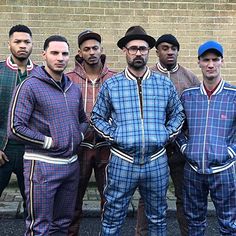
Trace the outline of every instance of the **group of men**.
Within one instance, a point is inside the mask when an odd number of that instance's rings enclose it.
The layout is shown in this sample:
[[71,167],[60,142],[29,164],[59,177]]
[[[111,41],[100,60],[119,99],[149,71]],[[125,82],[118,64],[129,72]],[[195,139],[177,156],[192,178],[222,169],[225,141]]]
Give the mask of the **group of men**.
[[[201,83],[193,73],[177,63],[180,44],[172,34],[164,34],[156,40],[140,26],[131,26],[117,44],[126,58],[127,66],[124,70],[118,73],[108,68],[102,45],[102,38],[98,33],[87,30],[78,35],[78,53],[75,58],[75,69],[65,75],[65,70],[69,60],[69,43],[65,37],[58,35],[52,35],[45,40],[42,55],[45,62],[43,66],[34,65],[29,58],[32,51],[32,32],[26,25],[16,25],[9,30],[9,47],[11,54],[6,61],[0,62],[0,108],[1,112],[0,125],[0,196],[9,181],[13,171],[16,175],[25,206],[26,235],[78,235],[82,211],[83,199],[92,171],[94,171],[101,202],[102,221],[100,235],[105,236],[118,236],[126,215],[131,198],[137,187],[141,196],[139,203],[137,218],[136,236],[147,235],[163,236],[167,235],[166,214],[167,207],[166,196],[170,173],[175,189],[177,214],[181,235],[199,236],[204,234],[206,227],[207,197],[209,192],[215,206],[221,235],[236,235],[236,181],[235,177],[236,145],[236,87],[225,82],[221,76],[221,68],[223,64],[223,48],[217,41],[207,41],[198,48],[198,63],[204,79]],[[147,67],[149,52],[155,46],[159,61],[152,67]]]

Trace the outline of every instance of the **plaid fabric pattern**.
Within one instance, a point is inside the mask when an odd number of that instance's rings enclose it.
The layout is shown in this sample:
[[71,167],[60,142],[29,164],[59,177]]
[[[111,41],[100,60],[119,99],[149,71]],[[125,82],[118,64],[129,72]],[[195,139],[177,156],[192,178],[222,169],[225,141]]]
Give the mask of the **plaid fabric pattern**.
[[[108,67],[106,63],[106,57],[103,53],[101,56],[101,61],[103,65],[103,67],[100,74],[96,80],[92,81],[88,78],[86,71],[84,69],[84,61],[78,54],[75,58],[75,66],[74,70],[68,73],[67,74],[68,77],[74,82],[80,86],[84,103],[84,109],[88,118],[90,118],[92,110],[102,83],[116,73]],[[99,147],[100,146],[107,146],[108,144],[109,143],[105,142],[105,139],[103,138],[90,126],[86,133],[85,137],[82,143],[81,144],[82,146],[90,148],[90,149]]]
[[[144,163],[150,160],[153,155],[158,152],[162,155],[161,151],[171,137],[177,134],[181,128],[184,118],[183,109],[174,86],[170,80],[148,69],[142,80],[142,91],[143,111],[141,111],[138,90],[137,80],[129,72],[127,68],[124,72],[120,73],[105,81],[101,89],[94,107],[91,118],[92,124],[95,128],[102,136],[111,140],[112,145],[112,149],[117,148],[116,155],[120,152],[120,156],[129,161],[136,163]],[[141,115],[143,112],[143,120]]]
[[185,165],[184,186],[184,205],[186,216],[188,221],[189,229],[189,235],[194,236],[203,236],[207,225],[206,218],[208,197],[208,193],[210,193],[211,198],[215,206],[220,228],[221,235],[227,235],[236,236],[236,170],[236,166],[234,165],[227,169],[221,172],[214,174],[206,175],[200,174],[196,172],[187,164]]
[[145,202],[147,219],[148,219],[149,231],[149,236],[166,236],[166,211],[167,209],[166,196],[168,185],[168,167],[166,154],[154,160],[143,165],[136,165],[128,162],[112,154],[109,162],[107,168],[106,185],[104,190],[104,194],[106,199],[102,221],[101,236],[115,236],[120,235],[120,229],[125,219],[131,198],[137,188],[139,188],[140,193]]
[[195,171],[206,174],[220,172],[230,167],[236,160],[236,88],[222,80],[218,87],[209,100],[203,84],[199,87],[185,90],[181,98],[186,115],[188,130],[188,139],[182,133],[177,140],[179,145],[186,155],[187,160]]
[[79,165],[78,161],[65,165],[51,164],[39,161],[29,160],[24,160],[24,167],[25,189],[27,200],[28,215],[26,219],[26,231],[25,236],[42,235],[67,235],[68,228],[73,217],[76,196],[78,183],[79,183]]
[[[0,62],[0,125],[0,150],[4,150],[8,140],[7,135],[8,112],[14,89],[16,87],[17,83],[18,71],[18,67],[17,65],[12,63],[10,58],[12,58],[9,56],[6,61],[4,61]],[[27,73],[31,72],[35,65],[30,60],[30,64],[27,68]]]
[[[66,76],[64,77],[65,85],[64,91],[57,85],[53,79],[48,77],[42,67],[37,67],[30,76],[30,78],[22,82],[15,92],[12,103],[9,119],[9,129],[10,137],[23,140],[26,144],[26,151],[30,153],[36,153],[51,157],[58,157],[69,158],[76,154],[82,138],[81,132],[85,132],[87,125],[87,119],[83,107],[82,97],[79,86],[72,83]],[[44,149],[45,137],[52,137],[54,144],[54,149]]]

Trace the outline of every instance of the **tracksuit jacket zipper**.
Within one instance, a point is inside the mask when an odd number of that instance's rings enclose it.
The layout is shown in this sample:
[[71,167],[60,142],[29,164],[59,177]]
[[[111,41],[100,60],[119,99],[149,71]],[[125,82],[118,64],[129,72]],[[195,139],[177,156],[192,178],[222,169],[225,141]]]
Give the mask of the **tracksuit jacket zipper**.
[[203,154],[202,167],[203,173],[204,175],[205,165],[205,158],[206,150],[205,152],[206,146],[206,140],[207,132],[208,122],[209,112],[210,100],[211,98],[206,99],[208,100],[207,103],[208,101],[207,108],[206,123],[204,134],[204,141],[203,150]]
[[[50,78],[53,82],[59,89],[63,94],[63,96],[65,100],[66,106],[68,113],[69,115],[69,108],[67,98],[66,92],[67,92],[70,86],[64,90],[51,78]],[[73,142],[74,144],[73,140],[73,136],[72,134],[71,150],[73,150]],[[73,129],[71,125],[70,126],[71,132],[73,135]]]
[[143,113],[143,103],[142,86],[142,78],[137,78],[138,94],[139,98],[140,110],[141,121],[142,133],[142,151],[141,164],[145,163],[144,162],[145,146],[144,124]]

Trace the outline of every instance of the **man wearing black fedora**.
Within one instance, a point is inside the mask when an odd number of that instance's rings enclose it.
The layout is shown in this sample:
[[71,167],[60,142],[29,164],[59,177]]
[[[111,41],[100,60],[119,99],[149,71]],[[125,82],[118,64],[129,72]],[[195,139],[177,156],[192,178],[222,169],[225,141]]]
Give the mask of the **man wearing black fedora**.
[[104,82],[99,93],[92,113],[91,120],[92,124],[97,131],[111,143],[111,155],[109,163],[106,170],[106,185],[104,191],[106,202],[104,205],[101,232],[102,236],[120,235],[120,230],[126,216],[129,203],[134,192],[138,188],[145,203],[145,211],[148,221],[148,227],[149,235],[154,236],[166,236],[166,211],[167,207],[166,198],[169,176],[167,159],[165,145],[178,134],[182,126],[184,119],[183,108],[181,104],[176,90],[172,82],[167,78],[158,74],[147,67],[147,63],[149,54],[149,50],[155,46],[155,39],[147,34],[141,26],[132,26],[127,31],[125,35],[116,43],[123,52],[126,57],[127,67],[121,72],[113,76]]

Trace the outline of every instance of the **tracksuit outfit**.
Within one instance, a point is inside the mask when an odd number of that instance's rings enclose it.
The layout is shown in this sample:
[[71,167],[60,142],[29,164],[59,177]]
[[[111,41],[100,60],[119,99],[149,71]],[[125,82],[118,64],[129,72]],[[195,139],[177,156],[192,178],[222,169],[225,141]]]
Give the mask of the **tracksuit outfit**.
[[53,80],[43,67],[38,67],[31,73],[30,77],[20,84],[16,89],[9,114],[9,136],[15,139],[21,140],[25,143],[24,166],[25,189],[27,201],[28,216],[26,220],[26,231],[25,235],[66,235],[73,216],[79,178],[77,154],[79,145],[82,139],[87,126],[87,119],[83,107],[82,95],[79,86],[70,81],[64,74],[60,83]]
[[[78,189],[78,193],[76,203],[75,211],[73,219],[69,229],[69,236],[75,236],[78,234],[82,213],[83,197],[84,197],[93,169],[95,176],[96,182],[100,196],[101,200],[101,210],[105,201],[103,193],[105,178],[105,168],[107,164],[109,159],[110,153],[109,143],[102,137],[96,132],[92,126],[90,126],[85,135],[85,137],[81,145],[78,153],[80,165],[80,179]],[[67,73],[67,75],[72,81],[80,86],[83,98],[84,104],[84,109],[88,118],[90,118],[92,110],[102,83],[108,78],[112,76],[115,72],[111,70],[107,67],[106,61],[106,57],[103,53],[101,56],[101,61],[103,65],[101,72],[99,76],[96,80],[90,80],[87,75],[84,69],[84,60],[78,54],[75,58],[75,69],[71,72]]]
[[[5,162],[5,164],[0,167],[0,196],[9,183],[12,173],[16,173],[18,185],[24,202],[24,209],[25,207],[25,200],[24,188],[23,167],[23,163],[24,145],[20,142],[8,139],[7,130],[8,112],[13,93],[15,87],[27,77],[31,72],[35,66],[29,58],[26,70],[23,74],[15,63],[10,55],[5,61],[0,62],[0,149],[5,153],[9,160],[9,162]],[[26,217],[26,210],[25,215]]]
[[127,68],[122,72],[105,81],[102,86],[93,110],[91,118],[92,124],[99,133],[110,141],[111,145],[111,155],[106,171],[106,185],[104,191],[106,201],[104,205],[104,209],[101,232],[102,236],[114,235],[116,236],[120,235],[120,229],[125,218],[130,200],[137,187],[145,202],[147,216],[149,227],[149,235],[157,235],[162,236],[166,235],[166,211],[167,207],[166,198],[166,194],[168,186],[168,178],[169,174],[165,146],[181,129],[184,119],[183,109],[174,86],[169,79],[154,72],[147,68],[145,73],[142,78],[137,78]]
[[[177,217],[182,236],[187,236],[188,234],[187,224],[184,213],[183,204],[182,187],[183,189],[183,176],[185,160],[184,160],[183,156],[178,147],[174,142],[167,144],[166,148],[168,159],[168,163],[170,171],[170,175],[174,185],[176,199]],[[158,62],[156,65],[151,68],[153,70],[160,74],[161,74],[167,77],[172,81],[176,88],[179,95],[180,96],[185,89],[199,85],[200,83],[196,76],[189,70],[178,64],[172,69],[168,70],[165,68]],[[136,236],[148,236],[147,228],[147,222],[144,211],[144,202],[142,198],[139,201],[137,216]]]
[[177,142],[181,148],[181,150],[185,155],[187,161],[184,172],[184,206],[189,228],[189,236],[203,236],[206,228],[207,197],[209,192],[215,206],[220,228],[221,235],[236,236],[236,170],[235,166],[236,156],[236,87],[229,84],[222,80],[213,93],[209,98],[203,84],[195,88],[185,90],[181,97],[181,99],[186,115],[188,137],[183,133],[178,137]]

